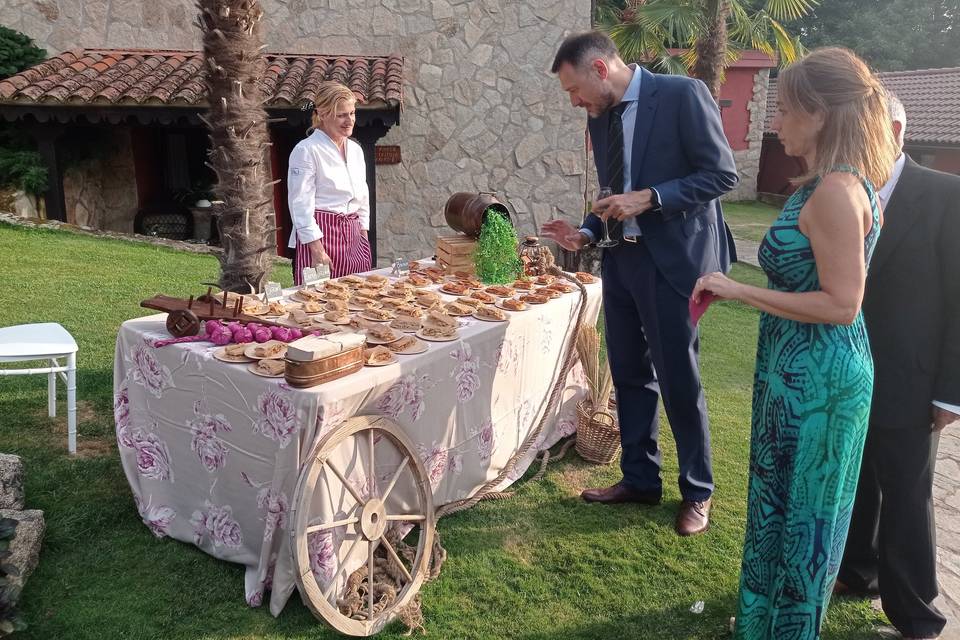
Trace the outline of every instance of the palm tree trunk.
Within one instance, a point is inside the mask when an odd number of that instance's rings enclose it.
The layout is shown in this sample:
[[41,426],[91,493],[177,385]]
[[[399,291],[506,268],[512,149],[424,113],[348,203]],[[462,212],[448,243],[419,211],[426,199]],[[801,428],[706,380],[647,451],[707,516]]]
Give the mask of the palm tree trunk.
[[721,86],[727,47],[727,17],[730,8],[727,0],[706,0],[705,5],[706,31],[696,44],[697,59],[692,71],[693,76],[703,81],[707,86],[714,98],[718,100]]
[[269,169],[266,163],[268,145],[267,118],[259,85],[265,70],[265,62],[261,52],[263,40],[260,26],[263,13],[259,0],[198,0],[210,105],[206,120],[210,135],[211,146],[208,166],[216,173],[220,237],[222,246],[220,286],[227,290],[242,292],[261,292],[272,265],[275,225],[267,178]]

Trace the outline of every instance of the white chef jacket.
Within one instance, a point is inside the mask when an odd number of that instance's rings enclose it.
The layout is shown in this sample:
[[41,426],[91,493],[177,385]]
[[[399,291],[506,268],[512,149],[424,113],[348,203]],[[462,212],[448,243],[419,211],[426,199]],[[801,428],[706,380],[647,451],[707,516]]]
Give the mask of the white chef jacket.
[[346,162],[339,149],[327,134],[320,130],[314,130],[312,134],[297,144],[290,155],[287,180],[288,194],[288,205],[294,228],[287,246],[295,248],[297,238],[302,245],[322,238],[322,233],[314,217],[315,210],[319,209],[344,214],[357,212],[362,229],[369,230],[369,191],[366,181],[366,166],[363,151],[359,144],[351,139],[346,139]]

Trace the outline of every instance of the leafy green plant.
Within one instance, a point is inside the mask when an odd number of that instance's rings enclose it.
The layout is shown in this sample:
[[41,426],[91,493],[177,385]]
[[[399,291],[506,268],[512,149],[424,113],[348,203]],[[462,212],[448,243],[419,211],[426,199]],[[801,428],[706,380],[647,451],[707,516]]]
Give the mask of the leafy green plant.
[[1,518],[0,523],[0,636],[9,635],[26,627],[20,617],[16,604],[19,598],[19,587],[10,583],[8,576],[16,574],[17,570],[6,563],[10,555],[9,546],[14,536],[18,521],[8,518]]
[[42,195],[47,188],[48,173],[44,161],[39,153],[29,149],[0,146],[0,186],[20,190],[35,195]]
[[4,26],[0,25],[0,79],[11,76],[42,61],[47,57],[45,50],[35,45],[32,39],[24,34]]
[[477,276],[483,283],[512,283],[521,273],[522,265],[517,252],[518,238],[513,226],[505,216],[493,209],[486,209],[474,257],[474,262]]

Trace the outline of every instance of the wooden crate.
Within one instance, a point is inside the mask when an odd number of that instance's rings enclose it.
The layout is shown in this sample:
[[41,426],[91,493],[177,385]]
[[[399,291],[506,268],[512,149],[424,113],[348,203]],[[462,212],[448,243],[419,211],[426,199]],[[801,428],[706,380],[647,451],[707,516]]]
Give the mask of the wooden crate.
[[449,271],[463,271],[471,274],[475,274],[474,255],[477,241],[463,234],[448,236],[438,236],[436,250],[438,265]]

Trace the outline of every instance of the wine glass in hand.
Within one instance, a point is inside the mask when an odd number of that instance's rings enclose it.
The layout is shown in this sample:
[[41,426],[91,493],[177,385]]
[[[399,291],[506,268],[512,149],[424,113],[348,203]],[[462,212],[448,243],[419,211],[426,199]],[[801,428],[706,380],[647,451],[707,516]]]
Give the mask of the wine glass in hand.
[[[607,248],[616,246],[620,243],[609,236],[609,226],[608,219],[603,219],[603,238],[595,245],[602,248]],[[612,196],[613,194],[612,189],[608,187],[601,187],[596,194],[596,200],[601,200]]]

